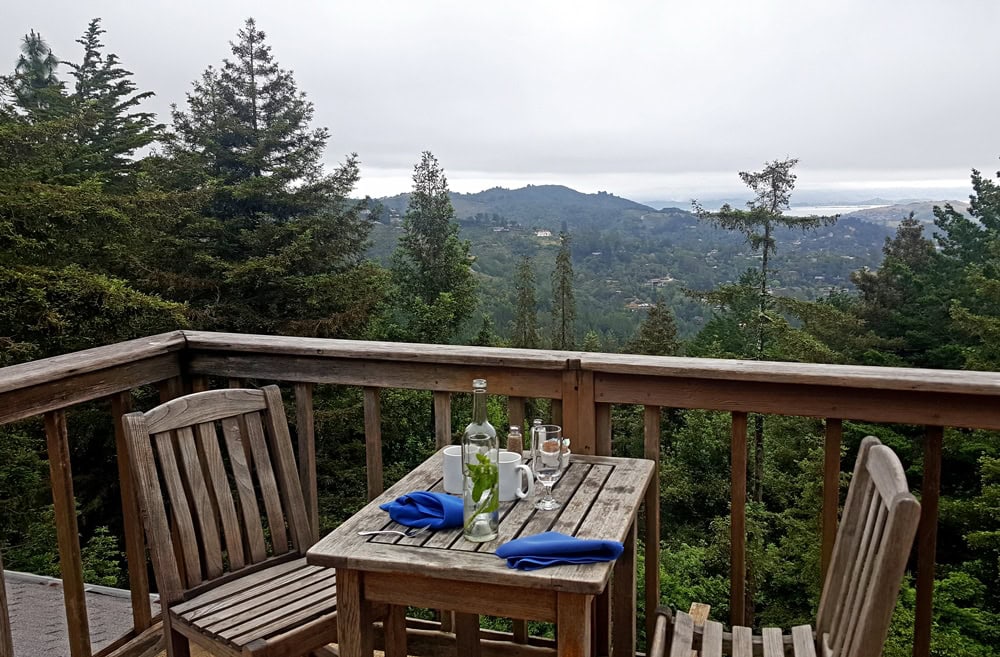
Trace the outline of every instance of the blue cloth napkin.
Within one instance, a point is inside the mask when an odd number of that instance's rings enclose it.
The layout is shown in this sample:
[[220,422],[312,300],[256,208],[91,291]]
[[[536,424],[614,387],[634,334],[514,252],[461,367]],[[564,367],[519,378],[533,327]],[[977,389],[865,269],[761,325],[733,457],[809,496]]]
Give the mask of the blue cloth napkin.
[[417,491],[400,496],[392,502],[380,505],[381,509],[388,512],[392,520],[400,524],[413,527],[429,527],[436,530],[463,526],[463,502],[462,498],[440,493]]
[[524,570],[533,570],[555,565],[592,563],[616,560],[622,553],[624,548],[621,542],[607,540],[579,539],[558,532],[550,531],[513,540],[501,545],[496,551],[496,555],[507,560],[508,567]]

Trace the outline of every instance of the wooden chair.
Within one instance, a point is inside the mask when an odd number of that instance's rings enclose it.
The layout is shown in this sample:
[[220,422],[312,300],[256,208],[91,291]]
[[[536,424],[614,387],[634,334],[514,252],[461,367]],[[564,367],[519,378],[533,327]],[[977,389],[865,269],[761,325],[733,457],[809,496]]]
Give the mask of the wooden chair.
[[336,639],[334,570],[305,565],[304,554],[317,538],[307,516],[280,393],[275,385],[259,389],[227,389],[196,393],[167,402],[147,412],[124,415],[124,425],[139,504],[160,595],[168,656],[187,657],[190,641],[216,655],[282,657],[307,654]]
[[668,609],[660,608],[649,653],[650,657],[690,657],[693,652],[704,657],[717,657],[724,654],[736,657],[781,657],[786,654],[802,657],[877,657],[882,650],[919,519],[920,506],[908,489],[902,466],[894,453],[873,437],[866,437],[861,445],[821,596],[815,634],[809,625],[795,627],[788,636],[776,628],[765,628],[759,636],[753,636],[749,627],[734,627],[731,633],[723,632],[721,623],[709,621],[697,625],[690,614],[678,611],[674,618]]

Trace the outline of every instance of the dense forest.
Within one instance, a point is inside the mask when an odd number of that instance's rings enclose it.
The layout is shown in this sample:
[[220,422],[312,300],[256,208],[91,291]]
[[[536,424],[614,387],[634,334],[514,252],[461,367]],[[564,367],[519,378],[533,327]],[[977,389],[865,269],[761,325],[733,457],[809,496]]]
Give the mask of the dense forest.
[[[969,207],[935,207],[933,228],[904,216],[894,230],[850,218],[788,216],[796,160],[778,160],[741,175],[750,200],[741,207],[654,210],[608,194],[585,198],[565,188],[493,189],[477,195],[450,195],[444,169],[431,152],[415,153],[412,191],[380,202],[356,197],[360,157],[346,153],[338,167],[323,167],[328,130],[312,126],[314,106],[272,54],[263,30],[248,19],[231,43],[231,57],[209,64],[168,118],[142,110],[149,95],[107,45],[98,18],[84,28],[74,59],[61,59],[34,30],[9,48],[17,65],[0,80],[0,367],[178,328],[363,339],[569,349],[645,354],[985,370],[1000,370],[1000,185],[974,170]],[[768,416],[752,420],[748,529],[754,622],[789,626],[810,620],[819,596],[819,518],[824,429],[816,420]],[[945,435],[933,654],[976,657],[997,654],[1000,639],[1000,439],[993,432],[948,430]],[[718,619],[728,617],[729,418],[714,413],[669,411],[662,422],[662,563],[663,601],[684,609],[693,599],[711,604]],[[37,420],[0,427],[0,547],[7,568],[58,576],[44,437]],[[87,580],[125,586],[117,484],[105,475],[115,460],[110,420],[96,406],[75,411],[69,419]],[[316,416],[322,522],[328,530],[366,501],[361,391],[319,387]],[[434,449],[430,395],[392,389],[382,399],[386,476],[399,477]],[[872,433],[898,452],[915,483],[923,472],[920,428],[846,423],[842,464],[849,470],[862,437]],[[914,590],[908,581],[900,595],[885,655],[908,655],[913,623]],[[642,409],[614,408],[614,450],[641,455]],[[458,396],[451,426],[465,426],[469,401]],[[503,399],[489,405],[494,425],[505,425]],[[155,404],[155,390],[136,395],[139,409]]]

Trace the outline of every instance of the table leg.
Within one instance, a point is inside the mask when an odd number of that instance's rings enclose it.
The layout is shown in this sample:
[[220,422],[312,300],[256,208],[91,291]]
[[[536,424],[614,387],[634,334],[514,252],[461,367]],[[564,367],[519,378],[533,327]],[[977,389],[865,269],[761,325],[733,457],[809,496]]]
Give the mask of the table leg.
[[407,657],[406,610],[405,606],[395,605],[390,605],[388,609],[388,613],[384,623],[385,648],[384,653],[386,657]]
[[462,657],[479,657],[481,653],[479,616],[474,614],[454,612],[454,628],[456,639],[456,653]]
[[592,627],[591,607],[593,600],[593,596],[581,594],[565,593],[557,593],[557,657],[592,657],[591,633]]
[[341,657],[373,657],[372,621],[369,603],[364,600],[362,587],[363,583],[362,573],[357,570],[338,568],[336,572],[337,604],[337,624],[339,653]]
[[596,657],[608,657],[611,653],[611,623],[610,608],[613,595],[613,578],[604,591],[595,598],[593,623],[594,627],[592,639],[593,652]]
[[[634,521],[624,543],[624,551],[615,564],[613,572],[612,615],[612,656],[616,657],[636,655],[636,594],[636,562],[637,526]],[[651,609],[646,613],[654,613]]]

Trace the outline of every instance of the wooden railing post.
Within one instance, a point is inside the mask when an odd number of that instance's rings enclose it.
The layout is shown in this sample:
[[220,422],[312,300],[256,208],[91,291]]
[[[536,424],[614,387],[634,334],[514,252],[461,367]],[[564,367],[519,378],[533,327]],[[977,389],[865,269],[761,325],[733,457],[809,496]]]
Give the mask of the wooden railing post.
[[562,419],[563,435],[570,438],[573,452],[583,454],[592,455],[596,453],[595,437],[594,396],[594,379],[593,372],[580,369],[580,360],[570,360],[562,378]]
[[380,389],[371,387],[364,387],[364,408],[366,447],[368,500],[372,500],[383,492],[384,486],[382,453]]
[[44,416],[60,565],[71,657],[91,657],[91,647],[82,568],[82,561],[73,488],[66,419],[64,410],[48,412]]
[[608,456],[612,455],[612,434],[611,411],[611,404],[603,403],[595,403],[595,449],[597,455]]
[[923,477],[921,492],[921,515],[917,533],[917,551],[918,563],[917,568],[915,622],[913,652],[913,657],[929,657],[933,616],[933,590],[935,573],[937,529],[941,476],[943,428],[938,426],[926,426]]
[[451,417],[451,393],[444,391],[433,391],[435,435],[436,448],[439,449],[451,444],[452,440]]
[[132,411],[132,399],[130,391],[115,394],[111,399],[111,405],[115,435],[118,471],[123,518],[123,526],[132,610],[133,624],[137,634],[151,626],[151,612],[144,536],[138,508],[134,482],[127,452],[122,416]]
[[645,612],[647,647],[653,636],[656,617],[655,610],[659,603],[660,511],[660,497],[659,480],[661,409],[657,406],[644,406],[644,457],[653,461],[656,465],[655,475],[647,488],[644,502],[645,508],[645,520],[644,535],[645,551],[644,555],[645,563]]
[[838,419],[826,419],[822,522],[821,579],[825,581],[826,571],[831,559],[837,531],[839,502],[841,459],[842,421]]
[[0,657],[14,657],[12,638],[5,587],[5,581],[3,573],[3,567],[2,554],[0,554]]
[[743,412],[732,412],[731,454],[731,566],[730,621],[732,625],[745,625],[748,621],[745,616],[746,558],[745,548],[746,534],[746,523],[745,512],[747,476],[747,414]]
[[508,421],[510,426],[517,426],[521,428],[523,433],[525,429],[526,409],[526,399],[523,397],[510,396],[508,399]]
[[296,403],[296,428],[299,476],[307,514],[314,537],[319,537],[318,489],[316,459],[315,427],[313,398],[314,383],[298,383],[294,386]]

